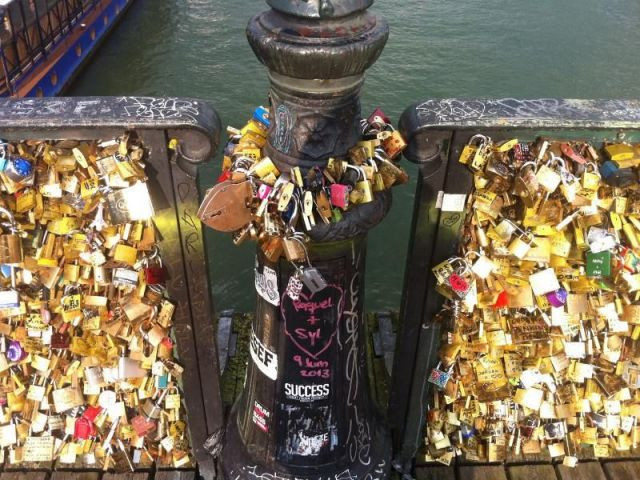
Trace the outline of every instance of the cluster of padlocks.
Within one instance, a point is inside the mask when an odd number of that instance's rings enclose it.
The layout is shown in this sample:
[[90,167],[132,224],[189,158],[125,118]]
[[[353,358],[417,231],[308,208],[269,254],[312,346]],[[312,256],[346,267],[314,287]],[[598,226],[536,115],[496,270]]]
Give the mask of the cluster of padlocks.
[[306,245],[309,239],[307,233],[319,223],[328,224],[341,221],[344,213],[354,206],[374,201],[374,193],[389,189],[393,186],[407,182],[409,176],[397,163],[407,145],[401,134],[393,128],[388,117],[378,108],[368,118],[361,120],[362,139],[348,153],[347,158],[329,158],[324,168],[314,167],[305,172],[298,166],[287,172],[280,172],[272,160],[264,152],[270,126],[269,110],[258,106],[248,124],[240,130],[229,127],[230,140],[225,149],[222,174],[214,187],[208,190],[198,213],[199,218],[210,227],[223,232],[233,232],[234,243],[239,244],[250,238],[258,242],[268,261],[275,262],[284,257],[295,265],[297,274],[291,278],[286,292],[296,300],[304,285],[313,293],[325,287],[326,283],[319,272],[310,263]]
[[134,135],[125,134],[114,140],[83,142],[76,141],[0,143],[0,214],[3,218],[0,241],[0,456],[11,464],[54,461],[64,465],[79,463],[90,468],[132,470],[153,464],[183,466],[192,464],[178,382],[183,369],[175,362],[171,330],[174,307],[165,296],[166,274],[156,245],[158,238],[151,218],[154,212],[146,181],[144,162],[147,152]]
[[497,143],[487,136],[474,135],[458,159],[475,173],[472,195],[457,201],[468,212],[461,240],[459,255],[433,267],[438,291],[448,299],[440,316],[445,326],[438,364],[429,377],[435,392],[428,409],[425,437],[427,458],[447,463],[463,452],[468,460],[496,462],[511,455],[548,453],[552,458],[563,458],[564,465],[575,466],[580,449],[587,448],[592,456],[607,457],[614,451],[628,451],[640,442],[640,368],[638,364],[640,329],[640,189],[636,170],[640,162],[640,146],[617,142],[596,145],[581,141],[568,141],[540,138],[532,142],[508,141]]

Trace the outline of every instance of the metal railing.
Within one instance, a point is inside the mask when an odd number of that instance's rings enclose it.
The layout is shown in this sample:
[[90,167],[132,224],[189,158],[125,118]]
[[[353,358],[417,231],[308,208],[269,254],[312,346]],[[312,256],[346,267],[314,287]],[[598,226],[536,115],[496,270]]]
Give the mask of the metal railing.
[[[0,100],[0,137],[11,142],[27,139],[52,140],[85,140],[116,137],[126,130],[136,132],[150,152],[146,172],[152,185],[155,211],[154,222],[160,234],[159,248],[169,275],[167,286],[168,295],[176,305],[174,332],[180,364],[184,367],[183,386],[192,447],[201,476],[208,479],[215,476],[213,460],[203,446],[207,437],[222,427],[224,414],[220,397],[218,360],[213,319],[213,306],[210,298],[204,246],[201,226],[196,216],[199,200],[196,177],[198,166],[211,158],[219,143],[220,122],[216,113],[208,103],[193,99],[138,97],[90,97]],[[177,157],[168,149],[169,139],[177,139],[180,146]]]
[[435,280],[430,268],[457,253],[465,212],[443,212],[435,206],[439,192],[454,194],[470,194],[474,178],[470,170],[458,162],[462,149],[474,133],[483,133],[498,141],[514,138],[527,141],[549,133],[590,141],[615,140],[620,131],[625,133],[625,141],[640,141],[640,100],[580,100],[542,99],[524,100],[508,98],[482,100],[436,99],[417,103],[405,110],[400,121],[400,128],[409,144],[404,156],[419,165],[410,241],[405,274],[405,282],[400,312],[400,329],[394,362],[389,417],[394,435],[395,462],[400,470],[409,471],[415,456],[422,444],[426,410],[429,394],[428,373],[436,364],[440,338],[440,326],[432,321],[444,300],[435,290]]

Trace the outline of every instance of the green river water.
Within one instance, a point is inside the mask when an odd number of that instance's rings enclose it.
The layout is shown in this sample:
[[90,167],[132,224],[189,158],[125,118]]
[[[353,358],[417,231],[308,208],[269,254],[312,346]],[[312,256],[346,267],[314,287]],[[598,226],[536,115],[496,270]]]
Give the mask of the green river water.
[[[364,114],[380,105],[396,122],[401,112],[412,102],[431,97],[517,97],[640,98],[640,1],[629,0],[378,0],[372,10],[387,19],[391,27],[390,41],[377,64],[369,72],[363,98]],[[242,126],[256,105],[265,104],[268,86],[264,67],[254,57],[243,32],[250,16],[266,8],[266,3],[256,0],[137,0],[69,92],[73,95],[142,95],[199,97],[213,102],[225,125]],[[415,182],[394,189],[394,207],[384,223],[370,234],[367,267],[367,308],[371,310],[395,309],[399,307],[410,228]],[[231,308],[249,312],[254,306],[253,271],[253,244],[234,247],[229,236],[207,230],[206,239],[216,310]],[[200,182],[203,189],[217,177],[221,161],[218,155],[211,166],[202,169]],[[404,164],[411,173],[416,169]]]

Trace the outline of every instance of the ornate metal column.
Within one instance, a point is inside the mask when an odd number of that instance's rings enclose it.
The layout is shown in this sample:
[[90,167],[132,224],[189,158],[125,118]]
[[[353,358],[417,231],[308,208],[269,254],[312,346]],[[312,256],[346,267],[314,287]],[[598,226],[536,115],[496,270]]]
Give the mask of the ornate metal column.
[[[265,474],[280,479],[369,480],[388,477],[391,451],[388,432],[378,417],[371,400],[365,359],[363,306],[366,233],[385,217],[392,199],[389,191],[376,193],[374,201],[349,210],[339,223],[317,225],[310,233],[309,259],[327,281],[328,287],[314,293],[305,288],[298,302],[283,293],[294,270],[288,262],[270,263],[259,250],[256,262],[256,284],[273,294],[259,296],[251,341],[251,354],[244,391],[230,417],[221,463],[227,479],[260,478]],[[257,57],[268,67],[271,84],[271,125],[266,153],[283,173],[298,165],[305,171],[315,166],[324,167],[328,158],[345,156],[360,138],[360,94],[365,70],[377,60],[388,38],[388,24],[366,11],[374,0],[266,0],[272,8],[250,20],[246,34]]]

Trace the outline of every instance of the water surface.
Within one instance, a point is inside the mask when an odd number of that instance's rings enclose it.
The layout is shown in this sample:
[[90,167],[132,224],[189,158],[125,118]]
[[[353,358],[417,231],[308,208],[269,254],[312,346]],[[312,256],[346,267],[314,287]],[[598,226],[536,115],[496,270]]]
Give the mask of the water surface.
[[[418,100],[430,97],[525,97],[640,98],[640,27],[640,3],[636,0],[540,0],[534,1],[480,0],[378,0],[372,10],[388,19],[392,30],[389,42],[378,63],[369,71],[363,99],[365,113],[380,105],[396,121],[405,107]],[[250,16],[267,7],[265,3],[254,0],[136,0],[130,11],[68,93],[75,95],[170,95],[199,97],[212,101],[224,122],[241,128],[256,105],[265,104],[268,86],[265,69],[255,58],[243,35]],[[395,189],[394,206],[386,221],[370,234],[367,268],[367,307],[374,310],[399,308],[415,186],[414,182]],[[254,304],[253,275],[253,245],[234,247],[229,236],[207,230],[206,237],[216,309],[251,310]],[[220,156],[201,172],[201,187],[207,187],[216,177],[220,167]]]

